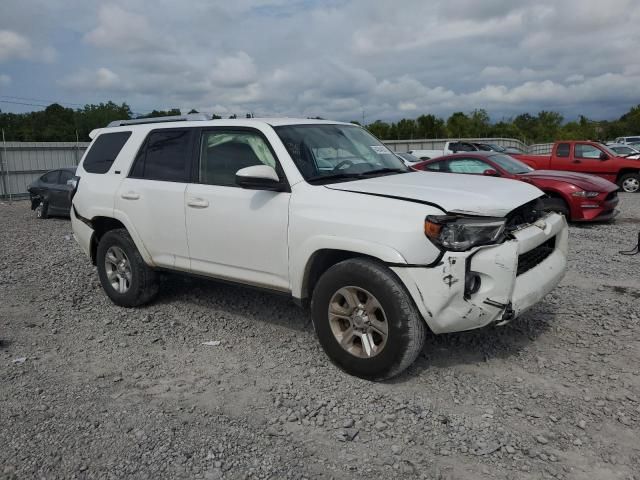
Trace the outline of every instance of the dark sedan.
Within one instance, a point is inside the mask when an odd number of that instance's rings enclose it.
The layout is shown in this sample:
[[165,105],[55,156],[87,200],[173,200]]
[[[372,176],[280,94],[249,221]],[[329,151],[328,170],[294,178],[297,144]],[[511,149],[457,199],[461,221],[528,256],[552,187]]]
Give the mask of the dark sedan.
[[72,186],[68,182],[75,177],[76,166],[49,171],[30,184],[27,189],[30,195],[31,203],[31,209],[35,210],[37,218],[46,218],[50,216],[69,216],[71,204],[69,196]]

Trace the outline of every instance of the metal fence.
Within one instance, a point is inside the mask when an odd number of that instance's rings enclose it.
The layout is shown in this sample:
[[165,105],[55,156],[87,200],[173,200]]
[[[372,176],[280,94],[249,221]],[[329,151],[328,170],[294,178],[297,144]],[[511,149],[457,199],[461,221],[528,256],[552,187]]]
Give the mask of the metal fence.
[[528,153],[528,146],[523,142],[517,139],[507,138],[449,138],[447,139],[422,139],[400,140],[388,140],[384,142],[389,148],[396,152],[406,152],[410,150],[430,150],[443,149],[446,142],[451,141],[458,141],[473,142],[495,144],[505,147],[517,147]]
[[25,196],[27,192],[27,186],[44,173],[50,170],[77,165],[89,144],[88,142],[5,142],[0,145],[0,197],[4,198]]

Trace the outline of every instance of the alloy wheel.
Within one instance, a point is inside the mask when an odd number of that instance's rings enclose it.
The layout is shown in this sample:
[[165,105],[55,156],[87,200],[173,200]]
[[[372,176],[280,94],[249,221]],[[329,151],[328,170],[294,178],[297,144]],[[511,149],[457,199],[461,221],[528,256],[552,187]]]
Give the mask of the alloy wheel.
[[105,269],[108,281],[116,292],[123,294],[127,292],[131,286],[132,278],[132,273],[130,261],[123,250],[117,246],[111,246],[107,251],[105,257]]
[[640,180],[637,178],[633,177],[625,179],[622,183],[622,187],[625,192],[630,193],[634,193],[639,191],[640,189]]
[[387,342],[389,331],[389,324],[385,313],[380,303],[370,292],[355,286],[347,286],[336,291],[329,302],[328,317],[332,333],[339,344],[346,351],[359,358],[370,358],[379,354],[384,348]]

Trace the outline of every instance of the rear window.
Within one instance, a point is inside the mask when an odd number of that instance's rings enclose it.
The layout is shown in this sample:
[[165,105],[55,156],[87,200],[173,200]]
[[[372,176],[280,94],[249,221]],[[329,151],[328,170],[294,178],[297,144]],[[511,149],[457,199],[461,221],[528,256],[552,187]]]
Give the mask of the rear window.
[[151,132],[138,155],[130,176],[134,178],[141,178],[151,180],[178,182],[184,183],[189,180],[192,139],[192,130],[184,129],[165,129]]
[[570,144],[566,143],[562,143],[557,146],[556,155],[558,157],[569,157],[570,151]]
[[59,172],[58,170],[54,171],[49,172],[41,177],[41,181],[45,183],[51,184],[55,184],[58,180]]
[[83,165],[84,170],[90,173],[103,174],[109,171],[115,159],[120,152],[124,145],[131,135],[131,132],[116,132],[114,133],[106,133],[99,136],[92,144],[84,160]]

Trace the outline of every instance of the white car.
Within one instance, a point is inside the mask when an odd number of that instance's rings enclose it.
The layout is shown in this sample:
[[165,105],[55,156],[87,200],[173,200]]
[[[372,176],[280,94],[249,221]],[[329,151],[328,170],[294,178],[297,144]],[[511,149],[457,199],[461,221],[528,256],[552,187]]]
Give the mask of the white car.
[[620,144],[615,143],[606,146],[620,156],[632,159],[640,159],[640,150],[633,145],[625,144]]
[[478,151],[481,150],[477,145],[471,142],[455,141],[447,141],[444,145],[443,149],[433,149],[429,150],[421,149],[409,150],[408,153],[422,160],[427,160],[454,153]]
[[508,322],[540,301],[563,278],[567,260],[567,227],[563,216],[543,213],[539,206],[540,190],[522,182],[479,176],[437,174],[411,171],[383,144],[359,126],[329,121],[282,119],[196,120],[188,116],[161,123],[119,122],[91,133],[93,141],[78,167],[71,214],[74,237],[96,266],[104,290],[115,304],[132,308],[150,301],[157,292],[158,271],[171,270],[255,286],[289,295],[296,303],[309,308],[320,343],[332,361],[351,374],[374,380],[392,377],[410,365],[420,353],[428,330],[435,333],[455,332]]
[[640,135],[635,135],[637,136],[632,136],[620,137],[616,138],[615,143],[620,144],[627,144],[640,142]]

